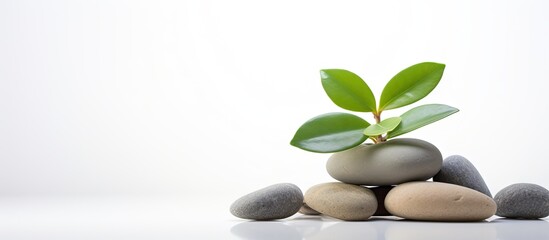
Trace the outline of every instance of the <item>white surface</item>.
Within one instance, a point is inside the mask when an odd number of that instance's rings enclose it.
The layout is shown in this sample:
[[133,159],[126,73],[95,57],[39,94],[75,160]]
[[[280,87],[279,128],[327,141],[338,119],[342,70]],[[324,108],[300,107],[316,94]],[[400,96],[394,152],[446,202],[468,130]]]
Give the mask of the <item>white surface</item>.
[[549,239],[549,222],[542,220],[507,220],[495,218],[485,222],[469,223],[446,223],[406,221],[393,218],[377,218],[363,222],[346,222],[330,218],[297,214],[293,217],[278,221],[258,222],[241,220],[230,216],[225,206],[212,205],[208,208],[200,207],[188,207],[181,198],[168,197],[156,198],[98,197],[94,198],[0,198],[0,239],[20,240],[41,239],[63,240],[67,239],[121,239],[135,240],[146,239],[278,239],[290,240],[309,239],[313,240],[322,239],[420,239],[424,240],[437,239],[480,239],[487,240],[498,239],[502,240]]

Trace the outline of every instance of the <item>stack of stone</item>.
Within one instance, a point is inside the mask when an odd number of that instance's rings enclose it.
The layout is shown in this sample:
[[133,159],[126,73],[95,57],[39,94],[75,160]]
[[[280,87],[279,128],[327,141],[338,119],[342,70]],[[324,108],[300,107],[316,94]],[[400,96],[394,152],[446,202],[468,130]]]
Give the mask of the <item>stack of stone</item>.
[[[375,145],[364,145],[348,150],[333,154],[327,162],[327,170],[330,175],[342,183],[325,183],[314,186],[305,193],[305,203],[311,208],[319,212],[332,217],[345,220],[365,220],[374,215],[393,215],[409,219],[437,221],[477,221],[485,219],[493,215],[496,211],[496,206],[486,185],[481,176],[472,164],[463,157],[455,156],[449,157],[444,163],[440,151],[433,145],[425,141],[414,139],[396,139],[386,143]],[[425,181],[434,177],[434,182]]]
[[417,139],[395,139],[385,143],[373,145],[363,145],[344,151],[332,154],[327,163],[327,171],[337,182],[324,183],[313,186],[303,195],[300,189],[292,184],[277,184],[249,194],[234,202],[230,212],[237,217],[259,220],[281,219],[291,216],[298,211],[303,214],[312,215],[321,214],[343,220],[357,221],[366,220],[373,216],[395,216],[414,220],[437,221],[481,221],[496,214],[500,216],[514,218],[541,218],[549,216],[549,191],[542,187],[534,184],[516,184],[504,189],[493,198],[484,180],[472,163],[462,156],[456,155],[448,157],[443,161],[441,153],[433,144]]

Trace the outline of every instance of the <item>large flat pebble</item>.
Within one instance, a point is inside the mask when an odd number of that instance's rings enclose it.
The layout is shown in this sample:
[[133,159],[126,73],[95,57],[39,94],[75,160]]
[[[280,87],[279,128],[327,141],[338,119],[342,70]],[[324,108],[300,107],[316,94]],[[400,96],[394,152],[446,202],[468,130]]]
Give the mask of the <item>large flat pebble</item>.
[[496,204],[493,199],[477,191],[464,187],[452,184],[433,182],[411,182],[399,185],[392,189],[387,195],[385,201],[385,206],[388,211],[394,215],[408,219],[416,220],[435,221],[480,221],[491,217],[496,211]]
[[326,166],[328,172],[333,178],[343,182],[359,185],[378,186],[394,185],[406,182],[413,181],[427,180],[434,176],[440,169],[442,165],[442,156],[439,150],[433,145],[423,140],[402,138],[403,139],[394,139],[383,143],[366,145],[362,145],[340,152],[334,153],[329,159]]

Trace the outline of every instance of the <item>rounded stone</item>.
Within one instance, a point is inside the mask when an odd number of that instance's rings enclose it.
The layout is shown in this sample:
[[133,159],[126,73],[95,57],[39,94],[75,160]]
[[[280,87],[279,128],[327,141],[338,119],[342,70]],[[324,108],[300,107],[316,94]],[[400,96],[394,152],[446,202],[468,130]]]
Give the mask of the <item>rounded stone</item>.
[[303,193],[296,185],[289,183],[281,183],[266,187],[248,194],[236,200],[230,207],[230,212],[235,216],[240,218],[258,220],[269,220],[286,218],[291,216],[298,212],[303,203]]
[[430,221],[480,221],[493,216],[496,211],[496,204],[493,199],[475,190],[457,185],[445,183],[433,182],[411,182],[396,186],[388,194],[385,200],[385,207],[393,215],[408,219]]
[[394,186],[380,186],[378,187],[370,187],[369,189],[373,192],[376,197],[376,198],[378,205],[377,209],[373,216],[391,216],[392,214],[387,211],[384,205],[385,199],[390,190],[394,188]]
[[481,175],[472,163],[464,157],[459,155],[454,155],[448,157],[444,159],[441,170],[433,177],[433,181],[438,182],[442,182],[454,184],[470,188],[476,190],[485,194],[490,197],[492,197],[491,193],[489,189]]
[[337,182],[333,182],[331,183],[325,183],[316,185],[310,188],[305,194],[304,198],[306,204],[315,210],[325,215],[344,220],[352,221],[361,220],[366,220],[373,215],[377,208],[378,203],[373,192],[365,187]]
[[543,187],[535,184],[527,183],[517,183],[504,188],[495,195],[494,200],[496,201],[498,208],[496,215],[509,218],[530,219],[534,219],[543,218],[549,216],[549,191]]
[[335,153],[329,158],[326,168],[329,174],[334,178],[342,182],[360,185],[379,186],[394,185],[406,182],[426,180],[432,177],[440,170],[442,163],[442,156],[439,150],[433,145],[423,140],[402,138],[404,139],[395,139],[385,142],[377,144],[361,145],[341,152]]
[[310,207],[305,203],[304,202],[302,206],[299,210],[299,213],[306,215],[320,215],[321,213],[315,210]]

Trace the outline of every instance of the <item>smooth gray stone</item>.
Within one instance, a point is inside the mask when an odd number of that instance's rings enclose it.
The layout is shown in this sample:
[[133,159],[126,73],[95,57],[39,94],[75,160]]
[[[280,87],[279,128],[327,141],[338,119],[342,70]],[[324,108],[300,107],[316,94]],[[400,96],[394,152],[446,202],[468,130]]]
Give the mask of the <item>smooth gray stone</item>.
[[479,191],[490,197],[492,197],[491,193],[481,175],[472,163],[464,157],[459,155],[454,155],[446,158],[443,162],[441,170],[433,177],[433,181],[442,182],[459,185]]
[[496,215],[509,218],[534,219],[543,218],[549,216],[549,191],[543,187],[535,184],[527,183],[516,183],[518,184],[513,184],[503,189],[495,195],[494,199],[497,205],[497,210]]
[[361,185],[376,186],[396,185],[402,183],[413,181],[421,181],[429,179],[435,175],[440,169],[442,165],[442,156],[439,150],[433,145],[425,141],[417,139],[402,138],[390,140],[386,142],[377,144],[362,145],[340,152],[334,153],[329,159],[326,167],[328,172],[333,178],[346,183]]
[[296,185],[289,183],[282,183],[278,184],[272,185],[248,194],[240,198],[233,203],[230,208],[230,212],[235,216],[240,218],[258,220],[269,220],[286,218],[291,216],[298,212],[303,203],[303,193]]

